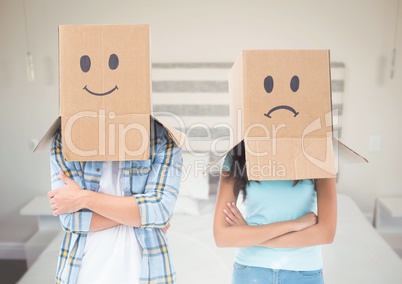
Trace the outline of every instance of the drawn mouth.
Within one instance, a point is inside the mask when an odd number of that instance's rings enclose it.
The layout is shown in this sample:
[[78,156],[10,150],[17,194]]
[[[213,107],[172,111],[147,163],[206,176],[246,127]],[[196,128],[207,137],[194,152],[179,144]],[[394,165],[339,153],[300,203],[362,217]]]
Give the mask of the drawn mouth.
[[103,93],[97,93],[93,92],[87,88],[87,87],[86,85],[83,89],[87,91],[89,93],[93,95],[100,96],[102,96],[110,94],[116,90],[118,90],[118,88],[116,84],[115,87],[107,92]]
[[277,106],[268,111],[266,114],[263,114],[269,118],[271,118],[271,114],[275,111],[281,109],[285,109],[291,111],[294,115],[295,118],[299,113],[300,112],[296,112],[294,108],[291,107],[286,105],[280,105],[282,106]]

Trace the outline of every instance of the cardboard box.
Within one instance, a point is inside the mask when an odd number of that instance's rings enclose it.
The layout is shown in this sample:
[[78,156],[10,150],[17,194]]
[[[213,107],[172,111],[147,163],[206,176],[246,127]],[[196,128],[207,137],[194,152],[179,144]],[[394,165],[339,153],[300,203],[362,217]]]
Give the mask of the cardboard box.
[[[59,26],[59,67],[60,101],[59,116],[34,151],[44,149],[49,150],[49,145],[56,130],[61,126],[64,158],[69,161],[91,161],[144,160],[149,158],[151,103],[150,49],[149,30],[148,25],[87,25],[83,26]],[[184,135],[178,131],[164,125],[171,136],[180,147],[184,141]]]
[[[342,144],[335,139],[332,132],[330,59],[328,50],[243,50],[236,60],[229,74],[229,91],[231,99],[230,109],[231,125],[234,135],[234,146],[244,139],[246,154],[247,173],[250,180],[293,180],[335,177],[336,173],[335,163],[338,156],[338,150],[343,155],[353,160],[366,161],[365,159]],[[334,155],[334,145],[336,151]]]

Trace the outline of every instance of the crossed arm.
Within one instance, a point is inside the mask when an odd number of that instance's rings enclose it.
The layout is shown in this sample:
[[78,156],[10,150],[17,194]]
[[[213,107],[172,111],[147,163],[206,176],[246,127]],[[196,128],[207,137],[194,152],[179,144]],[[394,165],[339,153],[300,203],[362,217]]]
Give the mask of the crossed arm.
[[233,193],[234,180],[227,178],[224,173],[221,177],[214,218],[214,235],[215,241],[218,247],[237,247],[260,246],[290,248],[332,243],[334,237],[336,228],[336,191],[334,179],[320,179],[316,181],[318,209],[318,217],[311,212],[295,220],[284,221],[257,226],[249,226],[246,222],[236,206],[237,198]]
[[61,137],[57,135],[52,146],[51,159],[51,169],[53,178],[52,185],[53,190],[48,193],[49,201],[54,215],[59,217],[64,230],[78,233],[103,230],[121,224],[136,227],[147,228],[159,228],[166,231],[176,202],[180,184],[182,160],[181,151],[173,142],[165,136],[161,137],[158,150],[154,157],[145,188],[144,193],[131,196],[121,197],[85,190],[81,187],[79,177],[73,175],[74,179],[67,177],[65,173],[77,172],[73,163],[66,163],[62,154]]
[[55,190],[49,191],[48,194],[49,202],[54,215],[57,216],[61,214],[65,214],[77,212],[83,209],[87,209],[93,212],[90,224],[90,231],[97,231],[109,228],[121,224],[134,227],[139,227],[141,224],[141,217],[136,199],[130,196],[124,197],[115,196],[99,193],[88,190],[83,190],[74,180],[67,177],[62,170],[58,175],[65,185]]

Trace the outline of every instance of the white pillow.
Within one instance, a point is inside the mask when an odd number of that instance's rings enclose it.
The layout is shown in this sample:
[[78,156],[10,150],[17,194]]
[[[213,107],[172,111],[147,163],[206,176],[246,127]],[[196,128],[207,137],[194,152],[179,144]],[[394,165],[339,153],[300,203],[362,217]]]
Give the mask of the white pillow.
[[198,200],[192,198],[188,196],[185,196],[179,195],[176,204],[174,211],[174,214],[184,214],[194,216],[199,216],[200,214]]
[[183,153],[183,159],[182,178],[180,190],[180,196],[186,196],[191,197],[197,199],[207,200],[209,195],[209,189],[208,174],[205,170],[206,166],[209,161],[209,156],[205,156],[201,157],[195,156],[189,153]]

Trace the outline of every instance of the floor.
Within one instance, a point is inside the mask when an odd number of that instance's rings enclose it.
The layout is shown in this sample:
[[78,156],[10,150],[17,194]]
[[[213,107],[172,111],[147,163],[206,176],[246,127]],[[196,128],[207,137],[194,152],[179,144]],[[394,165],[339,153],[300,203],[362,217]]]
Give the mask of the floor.
[[11,259],[13,260],[0,259],[0,274],[1,284],[15,284],[22,276],[26,271],[27,269],[26,261],[24,260],[17,260]]

